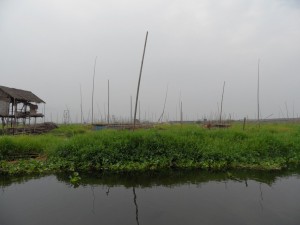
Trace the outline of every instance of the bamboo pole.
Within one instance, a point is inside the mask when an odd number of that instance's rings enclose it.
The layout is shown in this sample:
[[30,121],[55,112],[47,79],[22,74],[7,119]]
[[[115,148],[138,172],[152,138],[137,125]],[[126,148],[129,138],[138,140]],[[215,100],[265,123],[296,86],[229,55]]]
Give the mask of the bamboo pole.
[[141,105],[139,100],[139,120],[141,123]]
[[287,102],[285,102],[286,114],[288,120],[289,118],[289,113],[288,109]]
[[179,119],[181,122],[181,91],[180,89],[179,98],[179,106],[178,104],[179,108]]
[[222,121],[222,114],[223,102],[224,92],[225,86],[225,82],[224,80],[223,87],[222,95],[221,102],[220,113],[219,122],[221,125]]
[[109,125],[110,121],[110,110],[109,112],[110,108],[110,104],[109,100],[110,102],[109,95],[109,79],[108,82],[108,115],[107,120]]
[[180,103],[180,119],[182,125],[183,119],[183,113],[182,104],[182,100]]
[[[14,107],[13,109],[14,105],[15,100],[14,99],[12,103],[11,101],[11,115],[14,115]],[[10,121],[11,125],[11,129],[13,126],[13,120],[11,117]]]
[[17,119],[16,117],[17,111],[17,105],[15,97],[14,100],[14,117],[13,130],[13,134],[15,134],[16,123]]
[[106,104],[104,102],[103,106],[104,104],[104,118],[103,122],[105,123],[107,118],[106,109]]
[[260,127],[260,109],[259,94],[259,89],[260,73],[260,59],[258,59],[258,70],[257,85],[257,112],[258,110],[257,115],[258,126]]
[[135,106],[134,119],[133,130],[135,129],[136,119],[137,108],[138,100],[140,85],[141,78],[143,66],[144,59],[146,47],[148,34],[148,30],[146,33],[146,35],[144,47],[142,59],[141,64],[140,70],[138,83],[137,90],[136,99]]
[[132,96],[130,96],[130,123],[132,123],[133,122],[132,117]]
[[81,83],[80,86],[80,103],[81,117],[81,124],[83,124],[83,113],[82,100],[82,92]]
[[45,102],[44,105],[44,120],[43,120],[45,124],[46,115],[46,111],[45,113],[46,108],[45,107]]
[[292,111],[293,115],[292,113],[293,117],[293,122],[295,120],[294,109],[294,100],[293,102],[293,113]]
[[160,121],[163,117],[165,109],[166,103],[168,92],[168,84],[167,87],[164,103],[163,110],[161,115],[160,116],[158,120],[159,123]]
[[93,110],[94,104],[94,86],[95,72],[96,66],[97,56],[95,57],[94,66],[93,80],[92,93],[92,119],[91,123],[93,124],[94,120]]

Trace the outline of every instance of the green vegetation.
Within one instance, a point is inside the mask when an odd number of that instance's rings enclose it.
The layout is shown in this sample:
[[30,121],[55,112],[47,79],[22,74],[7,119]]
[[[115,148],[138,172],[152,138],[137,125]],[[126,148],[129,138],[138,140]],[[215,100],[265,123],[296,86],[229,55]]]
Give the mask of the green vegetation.
[[[300,166],[300,124],[263,124],[260,129],[255,125],[248,125],[244,132],[241,124],[234,124],[230,129],[205,129],[197,125],[161,125],[151,129],[131,131],[125,130],[112,130],[92,131],[91,127],[75,125],[69,126],[63,126],[47,134],[36,136],[0,136],[0,174],[21,174],[71,171],[73,174],[72,179],[77,179],[73,172],[108,171],[134,171],[153,170],[171,168],[196,168],[208,170],[222,170],[243,168],[247,169],[276,170]],[[41,157],[34,159],[26,159],[27,154],[38,153]],[[23,160],[11,160],[17,155],[24,155]]]

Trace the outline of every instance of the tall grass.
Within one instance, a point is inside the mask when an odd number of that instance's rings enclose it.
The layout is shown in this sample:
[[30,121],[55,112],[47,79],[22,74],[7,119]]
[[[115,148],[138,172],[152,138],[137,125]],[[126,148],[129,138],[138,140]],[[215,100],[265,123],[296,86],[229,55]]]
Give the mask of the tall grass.
[[47,134],[41,135],[25,135],[9,136],[3,135],[5,136],[0,136],[0,160],[7,160],[16,155],[25,157],[30,154],[42,154],[47,155],[54,151],[60,143],[67,139],[87,132],[91,132],[90,126],[72,125],[66,126],[61,126],[57,129],[54,130]]
[[75,167],[86,169],[114,169],[118,170],[129,169],[152,169],[170,167],[196,167],[210,169],[223,169],[241,167],[276,168],[280,168],[288,166],[292,164],[299,164],[300,146],[300,135],[298,126],[289,125],[271,126],[260,129],[252,127],[246,131],[240,130],[237,124],[233,128],[222,130],[206,130],[198,126],[167,126],[159,127],[147,130],[129,131],[121,131],[109,130],[79,135],[71,138],[57,146],[52,156],[59,157],[74,163]]
[[145,130],[127,131],[111,130],[93,131],[87,126],[63,126],[46,135],[32,136],[18,136],[12,137],[4,136],[0,137],[0,160],[7,160],[10,155],[18,153],[37,153],[47,155],[49,163],[56,164],[62,169],[82,170],[86,171],[97,170],[143,170],[165,168],[195,168],[224,170],[234,168],[280,169],[300,164],[300,126],[296,124],[272,124],[264,125],[259,129],[254,125],[249,125],[244,132],[241,124],[234,124],[230,129],[214,129],[208,130],[196,125],[165,125]]

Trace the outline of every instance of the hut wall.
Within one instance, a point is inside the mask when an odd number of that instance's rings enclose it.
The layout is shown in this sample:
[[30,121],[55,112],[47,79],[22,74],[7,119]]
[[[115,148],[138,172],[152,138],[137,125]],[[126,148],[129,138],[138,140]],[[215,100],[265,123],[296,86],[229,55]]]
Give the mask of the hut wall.
[[8,116],[9,114],[10,98],[6,95],[8,94],[6,94],[0,90],[0,116]]
[[8,116],[9,112],[9,108],[10,104],[9,101],[5,101],[1,99],[0,100],[0,116]]

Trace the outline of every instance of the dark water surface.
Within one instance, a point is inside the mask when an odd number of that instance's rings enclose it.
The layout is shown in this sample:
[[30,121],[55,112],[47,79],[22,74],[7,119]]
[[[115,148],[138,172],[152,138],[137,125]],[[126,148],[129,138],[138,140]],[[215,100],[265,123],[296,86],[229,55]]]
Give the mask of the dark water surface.
[[123,174],[119,175],[103,174],[83,177],[80,185],[75,187],[69,183],[68,175],[53,175],[42,177],[11,179],[0,177],[0,225],[81,225],[138,224],[142,225],[153,224],[157,225],[196,224],[204,225],[209,224],[217,225],[221,224],[240,225],[247,224],[280,225],[300,225],[300,172],[271,173],[267,172],[251,172],[211,173],[199,171],[165,171],[165,172],[146,174]]

